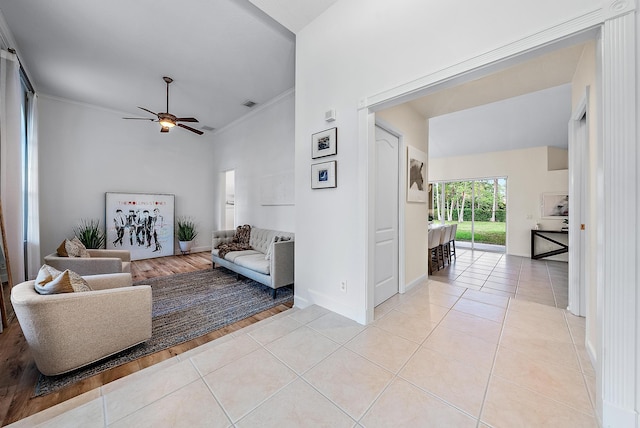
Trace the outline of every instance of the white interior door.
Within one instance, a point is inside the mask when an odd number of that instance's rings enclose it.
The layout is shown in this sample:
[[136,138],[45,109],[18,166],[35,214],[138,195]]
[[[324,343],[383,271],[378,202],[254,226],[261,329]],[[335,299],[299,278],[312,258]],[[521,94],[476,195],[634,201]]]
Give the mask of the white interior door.
[[588,182],[590,175],[590,166],[588,140],[587,123],[586,115],[580,120],[579,129],[579,143],[581,147],[581,166],[579,190],[580,194],[579,221],[580,225],[579,230],[579,240],[580,256],[579,272],[580,302],[580,313],[583,317],[587,315],[587,300],[589,295],[588,284],[588,275],[589,269],[587,257],[587,251],[588,243],[586,231],[586,225],[589,224],[589,199]]
[[376,127],[376,138],[375,155],[376,159],[375,180],[375,283],[374,301],[376,306],[398,293],[399,237],[398,233],[399,225],[398,213],[399,207],[399,152],[400,142],[398,137],[377,126]]
[[587,253],[589,244],[586,233],[586,229],[589,224],[589,215],[590,197],[588,183],[590,175],[590,169],[587,113],[588,97],[585,96],[572,116],[569,126],[569,259],[569,305],[567,309],[575,315],[587,317],[588,300],[591,292],[588,288],[591,284],[589,276],[590,272]]

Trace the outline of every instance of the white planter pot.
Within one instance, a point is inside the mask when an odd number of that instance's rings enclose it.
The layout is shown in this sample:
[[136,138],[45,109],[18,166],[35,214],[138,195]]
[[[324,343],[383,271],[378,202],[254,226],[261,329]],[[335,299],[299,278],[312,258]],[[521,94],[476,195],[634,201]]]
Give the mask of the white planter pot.
[[179,243],[180,249],[183,254],[189,253],[190,252],[193,245],[193,241],[179,241]]

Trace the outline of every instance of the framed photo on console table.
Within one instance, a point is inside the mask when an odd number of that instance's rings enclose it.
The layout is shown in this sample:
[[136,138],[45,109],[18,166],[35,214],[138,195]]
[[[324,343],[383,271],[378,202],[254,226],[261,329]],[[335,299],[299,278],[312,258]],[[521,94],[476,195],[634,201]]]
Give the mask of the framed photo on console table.
[[312,176],[311,185],[312,189],[334,188],[337,187],[336,180],[336,161],[328,161],[330,162],[325,162],[311,165],[311,170]]
[[316,133],[312,135],[312,159],[333,155],[337,154],[337,128],[335,127],[324,131]]
[[138,260],[166,256],[174,254],[174,210],[175,196],[170,194],[117,193],[112,192],[107,192],[105,196],[106,249],[122,249],[130,251],[132,260]]

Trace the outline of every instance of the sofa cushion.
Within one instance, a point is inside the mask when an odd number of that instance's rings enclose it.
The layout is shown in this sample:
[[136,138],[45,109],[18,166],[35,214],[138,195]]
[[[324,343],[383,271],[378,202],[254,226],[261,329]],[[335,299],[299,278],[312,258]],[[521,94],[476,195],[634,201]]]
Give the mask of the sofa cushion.
[[265,256],[261,253],[257,253],[255,254],[243,255],[236,257],[234,263],[242,267],[261,273],[266,275],[270,275],[270,262],[263,257]]
[[243,250],[241,251],[232,251],[226,254],[224,258],[225,259],[233,263],[236,263],[236,258],[244,256],[257,254],[263,257],[265,256],[261,253],[257,251],[253,250]]
[[34,287],[37,292],[44,295],[65,293],[91,291],[91,289],[86,281],[78,274],[67,269],[63,272],[45,264],[40,269],[34,283]]
[[288,238],[293,239],[293,234],[288,232],[284,232],[268,229],[254,228],[251,229],[251,233],[250,244],[252,248],[261,252],[266,255],[272,242],[274,237],[277,236],[281,238]]
[[68,254],[66,250],[66,245],[67,239],[64,239],[56,251],[58,256],[63,257],[68,257]]
[[265,260],[270,260],[273,253],[273,248],[275,243],[280,242],[293,240],[291,236],[283,236],[277,235],[273,237],[271,242],[268,247],[268,250],[265,256]]
[[89,258],[90,256],[86,248],[82,242],[76,237],[71,240],[66,240],[65,244],[65,248],[67,253],[69,257],[74,257]]
[[277,233],[276,231],[268,229],[263,229],[254,227],[251,230],[250,244],[252,248],[264,254],[268,252],[270,244],[271,244],[274,237]]
[[270,260],[273,252],[273,247],[275,242],[278,242],[279,237],[275,236],[273,236],[269,245],[268,246],[268,251],[267,251],[265,256],[265,260]]

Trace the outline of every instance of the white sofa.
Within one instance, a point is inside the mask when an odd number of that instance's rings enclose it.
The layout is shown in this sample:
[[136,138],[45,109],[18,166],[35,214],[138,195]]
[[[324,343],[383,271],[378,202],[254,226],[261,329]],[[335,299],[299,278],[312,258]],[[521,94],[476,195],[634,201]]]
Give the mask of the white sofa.
[[[222,243],[230,243],[235,235],[235,230],[214,231],[212,242],[212,260],[214,270],[217,264],[272,288],[272,295],[275,299],[277,289],[292,284],[294,280],[294,234],[287,232],[252,227],[249,244],[253,249],[240,251],[231,251],[222,258],[219,257],[218,245]],[[283,237],[290,239],[287,241],[273,242],[274,237]],[[269,259],[266,258],[270,245],[274,245]]]

